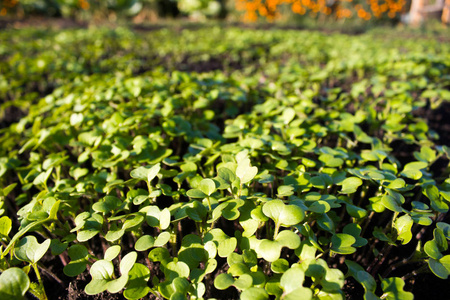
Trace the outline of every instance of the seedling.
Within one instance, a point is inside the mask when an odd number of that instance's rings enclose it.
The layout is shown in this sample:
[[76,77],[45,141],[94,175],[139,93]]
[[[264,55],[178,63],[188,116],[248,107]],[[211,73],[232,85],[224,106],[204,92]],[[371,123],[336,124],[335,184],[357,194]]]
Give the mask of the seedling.
[[[326,35],[304,31],[270,31],[214,28],[176,31],[167,28],[146,33],[119,28],[113,30],[92,28],[57,32],[26,29],[2,30],[0,53],[0,96],[2,103],[0,150],[0,298],[23,298],[33,295],[44,300],[55,291],[43,289],[56,283],[66,290],[70,281],[87,279],[75,286],[85,286],[83,293],[90,295],[119,293],[128,299],[154,298],[177,299],[237,298],[246,299],[343,299],[348,292],[363,290],[364,295],[351,295],[367,299],[412,299],[413,277],[422,272],[444,280],[450,276],[450,225],[446,223],[450,199],[448,134],[435,124],[448,103],[449,45],[429,39],[381,39],[375,32],[356,36]],[[59,278],[50,271],[55,260],[66,275]],[[23,116],[11,121],[9,113],[23,108]],[[348,281],[362,286],[349,291]],[[204,66],[218,68],[204,72]]]

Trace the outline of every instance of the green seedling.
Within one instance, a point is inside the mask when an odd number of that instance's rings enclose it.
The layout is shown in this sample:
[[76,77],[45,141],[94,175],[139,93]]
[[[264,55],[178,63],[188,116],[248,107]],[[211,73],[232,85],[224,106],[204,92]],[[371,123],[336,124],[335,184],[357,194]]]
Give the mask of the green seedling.
[[[120,293],[124,298],[199,299],[228,297],[246,299],[344,299],[352,280],[363,286],[365,299],[411,299],[413,291],[419,297],[428,290],[413,283],[415,274],[427,271],[430,277],[448,278],[450,225],[446,223],[450,200],[450,181],[448,174],[450,151],[445,127],[436,126],[450,100],[448,85],[450,46],[435,41],[447,35],[443,28],[424,38],[425,31],[411,39],[385,29],[382,38],[376,30],[353,36],[304,31],[256,30],[217,27],[175,30],[170,27],[149,32],[99,28],[73,30],[7,29],[0,31],[0,70],[0,97],[2,101],[0,143],[0,298],[54,297],[54,290],[43,287],[57,284],[69,292],[69,282],[84,287],[89,295]],[[64,277],[51,273],[55,262],[63,265]]]
[[90,268],[90,272],[92,279],[85,288],[86,295],[94,295],[107,290],[111,293],[116,293],[122,290],[127,284],[130,276],[129,273],[136,261],[137,257],[137,252],[131,252],[124,256],[120,262],[119,268],[121,275],[120,277],[116,278],[114,272],[114,267],[112,260],[119,254],[120,246],[119,249],[109,248],[105,254],[105,259],[96,261]]

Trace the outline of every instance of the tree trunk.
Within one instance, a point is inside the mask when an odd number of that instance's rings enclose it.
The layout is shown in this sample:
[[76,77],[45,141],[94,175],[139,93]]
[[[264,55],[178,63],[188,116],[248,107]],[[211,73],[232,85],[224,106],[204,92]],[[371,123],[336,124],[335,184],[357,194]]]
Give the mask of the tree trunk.
[[425,6],[426,0],[412,0],[410,11],[410,24],[413,26],[418,26],[422,24],[424,20],[424,16],[422,11]]
[[443,23],[446,24],[450,24],[450,0],[446,0],[444,5],[442,14],[442,18],[441,18]]

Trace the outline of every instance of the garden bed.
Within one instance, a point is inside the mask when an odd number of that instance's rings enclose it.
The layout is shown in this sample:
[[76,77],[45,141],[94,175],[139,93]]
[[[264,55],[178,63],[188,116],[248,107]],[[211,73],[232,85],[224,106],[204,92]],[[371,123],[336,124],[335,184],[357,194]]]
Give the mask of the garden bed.
[[450,224],[448,212],[450,197],[449,156],[450,46],[433,39],[386,38],[370,33],[354,36],[292,30],[262,30],[214,27],[209,29],[175,30],[168,28],[134,32],[124,28],[74,28],[62,30],[10,29],[0,32],[0,59],[0,96],[2,105],[0,144],[0,237],[2,241],[0,296],[26,296],[53,299],[155,299],[159,298],[276,299],[412,299],[438,299],[438,293],[448,285]]

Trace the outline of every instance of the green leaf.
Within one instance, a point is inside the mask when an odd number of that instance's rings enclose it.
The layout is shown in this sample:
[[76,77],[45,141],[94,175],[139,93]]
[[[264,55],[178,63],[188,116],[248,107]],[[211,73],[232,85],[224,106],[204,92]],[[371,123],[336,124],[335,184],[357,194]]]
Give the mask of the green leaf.
[[351,254],[353,253],[357,250],[352,246],[356,241],[355,237],[352,236],[348,234],[342,233],[338,234],[334,234],[331,239],[332,243],[331,250],[337,253],[342,254]]
[[90,273],[93,279],[101,279],[110,280],[113,278],[114,268],[113,264],[111,261],[103,260],[98,260],[91,266]]
[[283,247],[286,247],[291,249],[295,249],[299,247],[300,245],[300,236],[295,233],[291,231],[287,230],[282,230],[277,236],[275,240],[277,242]]
[[[0,196],[4,196],[5,197],[9,195],[9,193],[11,193],[17,185],[17,183],[12,183],[14,184],[11,184],[2,189],[0,189]],[[1,178],[1,174],[0,176]]]
[[333,168],[342,166],[344,162],[344,160],[338,157],[333,156],[332,154],[324,153],[319,156],[319,160],[325,163],[326,166],[329,167]]
[[271,263],[271,270],[275,273],[282,273],[286,272],[289,268],[289,262],[286,260],[281,258]]
[[445,255],[447,256],[442,257],[439,261],[446,269],[449,274],[450,274],[450,255]]
[[214,281],[214,285],[217,289],[222,290],[224,290],[234,284],[234,277],[227,273],[222,273],[217,276]]
[[227,272],[233,276],[240,276],[244,274],[250,273],[250,270],[248,266],[242,262],[238,262],[230,265],[230,267]]
[[359,186],[360,186],[364,183],[363,182],[360,178],[356,177],[348,177],[350,178],[346,178],[340,185],[342,185],[342,189],[340,192],[340,193],[347,194],[351,194],[356,192]]
[[218,175],[216,178],[220,185],[219,185],[218,189],[225,189],[229,187],[236,179],[236,177],[235,173],[231,170],[225,167],[222,167],[218,169]]
[[171,214],[168,208],[164,208],[161,212],[160,214],[159,223],[159,228],[163,230],[167,229],[169,227],[171,220]]
[[335,231],[335,225],[332,219],[326,214],[321,214],[317,219],[318,224],[320,228],[329,232],[332,233]]
[[208,196],[205,193],[198,189],[191,189],[186,192],[186,195],[191,198],[205,198]]
[[151,167],[147,167],[141,166],[135,169],[130,172],[130,176],[133,178],[143,180],[147,182],[149,182],[155,178],[159,172],[161,168],[160,163],[157,164]]
[[322,289],[322,291],[324,291],[332,293],[339,293],[344,285],[345,279],[344,274],[338,269],[328,269],[328,267],[325,276],[321,281]]
[[367,272],[357,263],[349,260],[345,260],[345,264],[347,265],[348,269],[348,273],[356,279],[364,288],[367,291],[375,292],[377,285],[375,279]]
[[129,278],[126,290],[123,293],[125,298],[131,300],[137,300],[143,298],[150,292],[150,288],[147,285],[147,283],[150,278],[150,272],[149,268],[139,263],[135,263],[129,273]]
[[263,213],[267,216],[275,221],[275,223],[286,227],[298,224],[304,219],[305,215],[304,211],[299,207],[295,205],[288,205],[284,204],[282,200],[273,200],[265,203],[263,207]]
[[281,185],[283,186],[279,186],[277,190],[277,196],[280,197],[286,197],[290,196],[294,194],[294,187],[290,185]]
[[15,254],[18,259],[25,261],[30,262],[34,264],[38,262],[42,258],[49,248],[51,243],[50,239],[45,240],[43,243],[39,244],[34,236],[26,236],[19,241],[15,248]]
[[443,235],[449,240],[450,240],[450,224],[448,224],[443,222],[439,222],[436,224],[438,229],[442,230]]
[[166,278],[170,281],[174,280],[176,278],[181,277],[188,278],[189,276],[190,271],[189,266],[185,263],[181,261],[177,261],[179,262],[170,262],[165,266],[165,270],[164,272],[166,276]]
[[215,257],[217,253],[217,248],[216,244],[212,241],[209,241],[204,244],[204,248],[208,253],[209,258],[215,258]]
[[320,200],[319,200],[312,202],[312,203],[308,208],[309,211],[321,214],[328,212],[331,208],[330,204],[326,201]]
[[388,209],[395,212],[403,212],[403,208],[401,206],[402,202],[401,204],[397,199],[390,195],[384,195],[381,200],[382,204]]
[[432,258],[436,260],[438,260],[443,256],[439,249],[439,248],[435,240],[430,240],[432,241],[427,241],[424,246],[424,250],[427,255]]
[[169,242],[171,236],[169,232],[165,231],[166,232],[161,232],[155,240],[154,242],[154,246],[157,247],[161,247],[165,245]]
[[161,265],[165,266],[166,265],[171,261],[171,257],[167,249],[165,248],[154,248],[156,249],[151,250],[148,256],[149,259],[154,262],[161,262]]
[[122,275],[128,274],[128,273],[131,269],[136,261],[137,257],[137,253],[134,251],[132,251],[124,256],[120,262],[119,268]]
[[148,235],[143,235],[145,236],[141,236],[137,241],[135,245],[135,249],[138,251],[145,251],[153,247],[154,245],[154,239],[152,236]]
[[97,212],[105,213],[109,213],[114,210],[120,207],[122,203],[122,201],[118,198],[114,196],[105,196],[102,200],[102,201],[97,202],[92,205],[92,209]]
[[117,228],[117,225],[113,223],[110,229],[106,235],[105,234],[105,239],[110,242],[114,242],[118,240],[125,234],[125,230],[121,228]]
[[362,230],[360,226],[358,224],[354,223],[350,223],[345,226],[343,230],[343,233],[348,234],[352,236],[356,239],[356,242],[351,246],[359,247],[364,246],[369,242],[364,238],[360,237],[360,234]]
[[257,253],[268,262],[273,262],[277,260],[280,256],[281,248],[282,250],[282,245],[276,241],[272,241],[265,239],[260,242],[260,243],[256,250]]
[[265,290],[266,289],[256,287],[252,287],[245,290],[241,293],[240,299],[243,300],[265,300],[269,299],[269,296]]
[[436,157],[436,152],[429,147],[428,146],[424,146],[420,148],[420,153],[418,152],[414,152],[414,155],[418,160],[430,163],[434,161]]
[[207,178],[209,179],[202,179],[199,184],[198,187],[202,192],[208,196],[209,196],[215,192],[216,188],[215,182],[211,179]]
[[441,200],[439,189],[436,186],[432,185],[427,185],[425,189],[424,194],[429,198],[431,205],[431,206],[434,210],[440,212],[445,213],[447,212],[449,208],[448,204]]
[[51,168],[45,172],[40,173],[34,180],[33,183],[35,185],[40,186],[44,185],[44,187],[47,183],[47,181],[51,174],[53,170],[53,168]]
[[235,237],[231,237],[233,238],[228,238],[221,241],[219,243],[218,248],[217,246],[218,251],[218,255],[221,257],[226,257],[231,254],[235,250],[237,245],[237,241]]
[[152,206],[148,207],[146,215],[146,221],[149,226],[154,227],[158,227],[160,226],[160,222],[161,212],[159,208],[159,207],[155,206]]
[[86,270],[88,262],[89,256],[88,251],[86,247],[80,244],[76,244],[71,246],[68,250],[69,258],[70,256],[71,260],[64,268],[63,271],[66,276],[74,277],[82,273]]
[[0,240],[2,236],[3,237],[8,237],[9,234],[12,228],[12,223],[11,219],[8,218],[10,217],[4,216],[0,218]]
[[[439,261],[432,258],[431,257],[428,261],[428,264],[431,271],[438,277],[442,279],[447,279],[449,274],[450,274],[450,270]],[[446,259],[447,262],[450,259]]]
[[253,284],[253,277],[249,274],[242,274],[236,281],[235,279],[234,285],[237,289],[242,290],[244,290],[250,288]]
[[259,180],[258,181],[258,182],[263,184],[268,183],[272,183],[274,180],[274,176],[270,174],[264,174],[262,175],[261,175]]
[[300,261],[303,261],[311,259],[315,259],[316,255],[317,248],[311,243],[309,239],[302,241],[300,247],[295,250],[295,254],[299,257]]
[[283,274],[280,280],[280,285],[287,294],[288,294],[295,290],[301,288],[299,289],[303,288],[303,283],[305,278],[305,274],[304,272],[301,268],[292,266],[292,267]]
[[107,289],[108,285],[108,280],[104,279],[96,279],[98,280],[93,280],[86,285],[85,288],[85,293],[89,295],[95,295],[101,293]]
[[250,159],[246,158],[238,162],[238,165],[236,169],[236,176],[240,179],[240,183],[243,184],[250,182],[257,174],[258,172],[258,168],[254,166],[252,168],[251,164]]
[[385,296],[385,299],[392,300],[400,300],[398,299],[405,300],[413,300],[414,297],[412,293],[404,291],[403,288],[405,283],[404,282],[401,278],[393,277],[391,278],[382,279],[381,285]]
[[105,251],[104,258],[106,260],[111,261],[118,256],[121,250],[121,249],[120,245],[114,245],[110,247]]
[[408,243],[409,243],[412,238],[412,234],[411,229],[414,223],[412,218],[408,215],[403,215],[395,220],[394,225],[398,235],[397,240],[401,240],[403,246],[404,245]]
[[30,286],[30,281],[27,274],[23,270],[19,268],[14,267],[8,269],[4,271],[0,275],[0,299],[22,299],[25,295]]
[[193,220],[197,222],[199,222],[203,221],[206,216],[208,212],[207,208],[201,203],[199,201],[195,200],[193,201],[191,201],[190,205],[192,205],[192,207],[187,207],[186,210],[186,214]]
[[422,177],[422,173],[421,170],[427,168],[428,164],[429,163],[419,161],[417,162],[411,162],[405,165],[405,166],[401,174],[402,175],[406,177],[411,179],[418,180]]
[[350,216],[354,218],[361,219],[365,218],[367,215],[367,210],[357,206],[347,203],[346,204],[346,209]]

